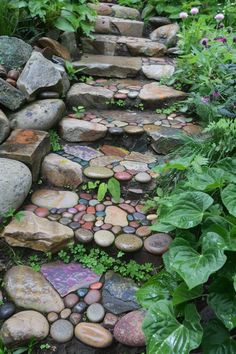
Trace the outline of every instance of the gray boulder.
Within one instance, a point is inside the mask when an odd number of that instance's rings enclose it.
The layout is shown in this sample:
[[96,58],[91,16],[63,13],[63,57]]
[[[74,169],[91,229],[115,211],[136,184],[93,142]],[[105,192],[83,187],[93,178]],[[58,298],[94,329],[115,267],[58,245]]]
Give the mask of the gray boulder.
[[19,90],[14,87],[7,82],[0,78],[0,104],[9,109],[13,111],[17,110],[20,106],[22,106],[26,99],[25,95]]
[[154,41],[157,41],[167,46],[168,47],[172,47],[176,46],[178,38],[177,37],[177,33],[179,30],[179,25],[176,23],[172,23],[174,24],[170,24],[162,26],[153,31],[150,35],[150,39]]
[[61,93],[62,89],[62,85],[61,82],[62,80],[60,71],[56,68],[54,64],[43,56],[40,52],[33,52],[31,56],[23,70],[17,82],[17,85],[20,90],[25,93],[28,98],[34,97],[38,93],[44,91],[42,90],[47,90],[51,89],[54,91]]
[[39,100],[29,104],[25,107],[19,111],[13,114],[9,115],[8,119],[9,118],[11,126],[14,129],[20,128],[21,129],[28,129],[41,130],[46,131],[53,127],[56,123],[60,121],[65,113],[66,109],[65,105],[63,101],[59,99],[46,99],[44,100]]
[[27,166],[22,163],[18,161],[4,158],[0,158],[0,201],[1,199],[0,208],[0,215],[4,214],[10,208],[17,209],[21,206],[27,195],[31,187],[32,182],[32,178],[31,173]]
[[1,143],[6,139],[10,132],[10,124],[7,118],[2,110],[0,110],[0,143]]
[[20,68],[21,67],[28,61],[32,52],[32,47],[19,38],[6,36],[0,36],[0,57],[2,61],[2,64],[5,66],[7,70]]

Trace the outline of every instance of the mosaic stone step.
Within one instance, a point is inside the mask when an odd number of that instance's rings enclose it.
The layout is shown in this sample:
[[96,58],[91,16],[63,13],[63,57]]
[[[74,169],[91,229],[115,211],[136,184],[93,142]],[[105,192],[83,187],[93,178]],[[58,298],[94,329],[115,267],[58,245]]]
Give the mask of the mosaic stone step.
[[138,109],[149,108],[153,109],[167,105],[167,104],[182,100],[186,97],[186,93],[179,91],[167,86],[158,84],[157,82],[144,81],[128,79],[113,80],[101,79],[102,80],[90,81],[86,83],[77,83],[72,86],[68,92],[66,100],[67,100],[67,104],[70,109],[77,106],[83,106],[86,108],[105,109],[116,108],[120,109],[121,106],[124,109],[134,108]]
[[20,161],[26,164],[30,169],[32,173],[33,181],[37,181],[39,173],[41,162],[43,158],[50,150],[50,145],[49,136],[47,132],[37,130],[23,129],[14,129],[8,138],[0,147],[0,157],[8,158]]
[[92,38],[88,38],[84,37],[81,39],[83,47],[83,52],[93,54],[108,55],[115,56],[113,55],[128,56],[139,56],[156,57],[160,57],[164,56],[167,51],[167,49],[165,45],[155,41],[145,38],[133,37],[96,34]]
[[144,25],[144,22],[140,21],[132,20],[128,19],[124,19],[108,16],[99,16],[99,14],[96,18],[95,28],[94,32],[96,33],[103,34],[108,34],[124,36],[135,37],[142,37]]
[[175,68],[173,59],[167,58],[152,58],[152,59],[137,57],[125,57],[116,56],[100,55],[84,54],[80,60],[73,63],[74,69],[80,69],[80,72],[89,75],[108,78],[114,77],[119,78],[135,77],[136,76],[141,75],[147,78],[157,80],[161,80],[162,77],[171,76],[174,72]]

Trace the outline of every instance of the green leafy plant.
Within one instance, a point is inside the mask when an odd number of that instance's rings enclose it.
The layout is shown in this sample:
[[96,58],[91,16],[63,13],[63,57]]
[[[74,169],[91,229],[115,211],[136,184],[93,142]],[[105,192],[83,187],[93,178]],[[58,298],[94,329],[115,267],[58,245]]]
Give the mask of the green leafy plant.
[[118,0],[119,5],[133,8],[140,9],[142,7],[143,3],[141,0]]
[[19,19],[19,10],[12,7],[11,1],[10,3],[9,0],[1,0],[0,5],[0,35],[13,35],[15,32],[18,25]]
[[55,130],[51,129],[50,131],[49,129],[49,134],[51,147],[52,151],[56,152],[62,149],[62,147],[59,141],[60,141],[60,140],[59,136]]
[[75,113],[76,118],[80,119],[83,115],[85,111],[85,110],[84,106],[76,106],[78,107],[73,107],[73,110]]
[[83,71],[83,68],[80,68],[76,69],[72,63],[70,61],[66,61],[65,64],[65,68],[67,73],[70,80],[77,80],[77,74],[82,71]]
[[113,177],[112,177],[107,181],[109,182],[94,181],[96,182],[90,181],[82,187],[85,190],[93,190],[97,189],[97,198],[99,202],[103,201],[105,197],[107,192],[109,192],[115,202],[119,202],[121,194],[121,189],[119,181]]

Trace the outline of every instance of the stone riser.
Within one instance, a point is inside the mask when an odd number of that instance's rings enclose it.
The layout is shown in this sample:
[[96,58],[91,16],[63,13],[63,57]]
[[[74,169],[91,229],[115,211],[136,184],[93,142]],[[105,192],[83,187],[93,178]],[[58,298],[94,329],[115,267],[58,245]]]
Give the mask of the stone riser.
[[97,16],[96,21],[95,28],[94,32],[98,34],[108,34],[120,36],[138,37],[142,37],[144,28],[144,22],[124,19],[117,18],[106,16]]

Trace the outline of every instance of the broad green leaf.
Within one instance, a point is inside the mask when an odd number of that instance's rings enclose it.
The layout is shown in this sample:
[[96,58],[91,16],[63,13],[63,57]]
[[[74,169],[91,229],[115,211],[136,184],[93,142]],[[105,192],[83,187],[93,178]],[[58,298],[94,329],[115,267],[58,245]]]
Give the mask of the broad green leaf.
[[107,184],[103,182],[103,183],[100,184],[98,189],[97,196],[98,201],[102,201],[104,198],[106,194],[108,188]]
[[155,275],[139,289],[136,294],[138,302],[144,307],[147,308],[154,304],[158,301],[164,299],[170,299],[171,295],[177,286],[178,285],[176,276],[174,276],[166,271],[162,271]]
[[169,197],[165,203],[165,205],[161,205],[160,212],[157,223],[153,225],[152,229],[158,231],[163,231],[163,225],[169,225],[173,227],[185,229],[191,228],[196,226],[201,223],[204,213],[213,203],[213,199],[207,194],[202,192],[183,192],[178,194],[174,194]]
[[171,269],[179,274],[183,279],[187,285],[190,290],[197,286],[206,282],[211,274],[215,272],[223,266],[227,259],[225,255],[220,242],[221,238],[217,238],[214,242],[210,242],[214,233],[208,233],[204,238],[201,253],[191,247],[189,243],[185,240],[180,238],[176,239],[172,242],[171,246],[168,252],[169,256],[169,265]]
[[120,184],[118,180],[112,177],[112,178],[109,179],[108,184],[108,189],[110,193],[115,201],[115,202],[119,202],[120,200],[121,191],[120,188]]
[[208,303],[214,311],[216,315],[224,324],[229,330],[231,330],[236,327],[236,301],[235,290],[233,286],[233,282],[225,278],[218,277],[210,286],[209,289]]
[[186,187],[187,186],[194,189],[202,191],[211,191],[215,189],[223,187],[225,183],[225,172],[222,170],[218,168],[212,168],[205,166],[202,169],[201,173],[196,173],[192,172],[187,175],[188,182],[186,183]]
[[192,161],[192,157],[187,157],[185,158],[181,158],[169,161],[164,164],[159,165],[153,168],[154,172],[161,173],[165,173],[173,169],[175,169],[181,171],[185,170],[190,167],[191,161]]
[[70,22],[69,22],[64,18],[61,17],[57,19],[55,23],[55,27],[63,31],[70,32],[75,32],[75,29]]
[[227,187],[222,190],[221,195],[221,196],[223,203],[231,215],[236,216],[236,202],[235,204],[236,196],[236,185],[234,184],[229,184]]
[[183,322],[180,322],[176,319],[172,303],[167,300],[161,300],[151,307],[146,316],[143,323],[143,329],[147,339],[147,350],[148,354],[189,354],[190,351],[196,348],[200,345],[202,337],[202,328],[200,324],[200,317],[194,305],[190,304],[186,305],[184,311],[184,318]]
[[227,181],[236,183],[236,159],[234,158],[226,158],[221,160],[214,165],[215,166],[225,171],[225,177],[227,180]]
[[236,342],[231,336],[229,332],[222,323],[222,322],[216,319],[210,321],[204,330],[202,345],[203,350],[203,354],[231,354],[236,353]]
[[173,305],[175,306],[182,303],[186,302],[199,297],[202,295],[203,289],[202,285],[200,285],[190,290],[189,290],[187,286],[183,281],[175,290],[173,294]]

